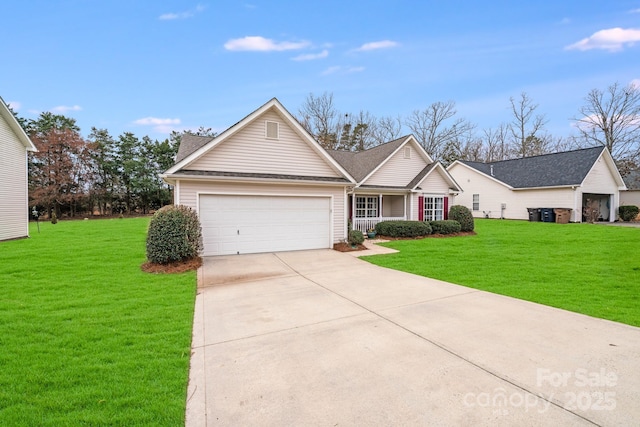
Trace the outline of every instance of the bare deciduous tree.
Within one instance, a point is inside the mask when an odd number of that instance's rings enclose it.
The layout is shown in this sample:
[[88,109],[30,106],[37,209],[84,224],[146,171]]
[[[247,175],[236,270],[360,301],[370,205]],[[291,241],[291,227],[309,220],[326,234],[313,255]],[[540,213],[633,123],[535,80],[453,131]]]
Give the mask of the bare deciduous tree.
[[453,119],[457,112],[454,101],[449,101],[445,102],[435,102],[422,111],[418,110],[413,111],[406,120],[406,124],[423,147],[434,159],[441,160],[448,143],[457,143],[457,140],[464,134],[474,129],[475,125],[462,118],[455,119],[452,124],[448,125],[446,123],[449,119]]
[[400,116],[394,117],[389,116],[379,118],[372,132],[374,141],[374,145],[377,145],[394,140],[401,136],[402,128],[402,120]]
[[509,124],[509,129],[512,139],[514,154],[518,157],[526,157],[545,153],[547,149],[546,145],[549,143],[547,135],[542,135],[546,121],[545,115],[535,115],[535,112],[538,107],[528,95],[526,92],[522,92],[519,99],[510,98],[511,111],[514,116]]
[[339,114],[334,105],[332,93],[324,92],[321,96],[314,96],[313,92],[308,95],[304,103],[300,108],[298,112],[299,115],[298,120],[305,129],[326,149],[335,149],[338,143]]
[[586,103],[579,111],[580,117],[574,118],[581,138],[590,145],[598,144],[605,145],[617,162],[629,161],[637,162],[640,157],[640,86],[631,83],[625,87],[616,82],[603,91],[596,89],[591,90],[585,99]]

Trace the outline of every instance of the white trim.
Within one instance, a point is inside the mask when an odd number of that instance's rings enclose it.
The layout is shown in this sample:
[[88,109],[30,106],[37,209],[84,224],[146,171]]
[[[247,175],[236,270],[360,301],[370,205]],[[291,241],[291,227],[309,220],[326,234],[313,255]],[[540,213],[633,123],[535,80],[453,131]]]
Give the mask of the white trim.
[[425,174],[425,176],[411,189],[414,190],[419,186],[430,176],[432,172],[438,169],[442,171],[441,176],[446,180],[447,180],[450,186],[453,185],[461,192],[463,191],[462,189],[455,180],[450,174],[444,166],[438,161],[435,166]]
[[176,180],[174,186],[174,204],[179,204],[180,196],[180,192],[181,182],[180,180]]
[[259,184],[262,183],[278,183],[292,185],[297,184],[315,186],[342,186],[346,187],[353,184],[352,183],[329,181],[324,181],[312,180],[309,176],[310,180],[294,179],[264,178],[254,177],[221,176],[189,175],[187,174],[180,174],[178,179],[173,176],[160,175],[167,183],[172,184],[174,180],[204,181],[211,182],[239,182],[246,183],[246,182]]
[[330,203],[329,208],[329,239],[327,248],[332,248],[334,239],[334,196],[331,194],[298,194],[282,193],[260,192],[259,193],[253,192],[213,191],[196,191],[196,211],[200,216],[200,197],[203,195],[237,196],[262,197],[277,197],[300,198],[329,198]]
[[[279,140],[279,122],[271,120],[265,120],[265,139],[270,140]],[[276,136],[274,137],[269,136],[269,125],[271,124],[275,124],[275,132]]]
[[413,142],[417,152],[426,160],[426,164],[434,163],[433,159],[429,155],[419,143],[415,139],[412,135],[408,135],[405,139],[398,147],[381,162],[367,175],[356,185],[360,186],[364,183],[384,165],[409,142]]
[[0,96],[0,117],[3,117],[20,142],[21,142],[27,151],[37,152],[37,149],[24,130],[9,109],[8,105],[4,101]]
[[[615,163],[611,155],[606,147],[604,148],[585,176],[584,180],[580,183],[581,187],[584,183],[584,182],[588,177],[596,166],[599,161],[604,157],[605,163],[606,163],[610,173],[612,173],[614,179],[618,185],[618,190],[627,190],[626,184],[625,184]],[[605,151],[608,155],[604,155]]]
[[205,145],[189,155],[166,171],[164,175],[167,176],[177,172],[232,136],[237,133],[270,109],[275,109],[277,113],[281,115],[301,138],[305,142],[337,172],[354,184],[356,183],[355,179],[337,162],[319,144],[299,123],[284,107],[276,98],[272,99],[248,115],[243,119],[234,125],[224,131]]

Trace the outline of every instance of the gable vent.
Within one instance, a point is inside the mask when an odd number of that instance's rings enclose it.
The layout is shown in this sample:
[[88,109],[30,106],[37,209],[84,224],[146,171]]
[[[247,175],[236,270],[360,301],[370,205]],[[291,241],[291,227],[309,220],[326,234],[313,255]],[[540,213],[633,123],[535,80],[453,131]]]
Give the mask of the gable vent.
[[411,157],[411,147],[405,147],[404,152],[404,158],[406,159],[410,159]]
[[277,122],[270,121],[266,121],[265,130],[265,135],[267,139],[279,139],[279,123]]

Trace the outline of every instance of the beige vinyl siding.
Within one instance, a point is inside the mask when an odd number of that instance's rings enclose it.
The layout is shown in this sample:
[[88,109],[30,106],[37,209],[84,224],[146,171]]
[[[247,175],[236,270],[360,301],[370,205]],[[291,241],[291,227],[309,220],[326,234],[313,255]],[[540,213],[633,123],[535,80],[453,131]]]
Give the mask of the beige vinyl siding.
[[[479,173],[475,172],[464,166],[457,164],[448,171],[462,188],[463,192],[455,197],[454,203],[465,206],[471,210],[476,217],[484,217],[484,212],[490,212],[490,218],[500,218],[502,213],[506,219],[528,219],[528,208],[573,208],[571,221],[581,221],[581,195],[579,189],[573,190],[569,188],[556,188],[513,191],[507,187]],[[473,194],[479,194],[479,211],[473,211]],[[501,207],[503,203],[507,205],[503,213]]]
[[618,186],[605,160],[601,156],[596,162],[582,184],[582,191],[585,193],[616,194],[618,190]]
[[0,164],[0,241],[28,236],[28,204],[27,181],[27,168],[26,149],[16,136],[4,118],[0,117]]
[[620,205],[624,206],[625,205],[631,205],[640,206],[640,190],[631,190],[627,191],[620,191]]
[[[427,166],[426,160],[421,157],[415,148],[412,144],[407,144],[399,150],[379,169],[368,179],[361,184],[368,185],[393,186],[405,186],[409,184],[414,177]],[[406,146],[411,146],[411,158],[405,158],[404,150]]]
[[[278,174],[308,176],[341,177],[329,164],[326,160],[295,132],[283,118],[273,110],[269,110],[257,118],[237,133],[225,140],[208,152],[188,165],[183,169],[253,173]],[[267,139],[265,129],[267,121],[279,123],[279,139]]]
[[178,185],[179,189],[178,204],[183,204],[198,210],[198,194],[234,194],[259,195],[316,196],[332,196],[333,210],[333,235],[334,243],[344,240],[346,236],[346,221],[344,187],[338,186],[319,186],[298,184],[292,185],[264,183],[244,183],[193,181],[180,180]]
[[449,194],[449,185],[445,179],[440,173],[438,169],[432,171],[419,185],[423,192],[433,194]]

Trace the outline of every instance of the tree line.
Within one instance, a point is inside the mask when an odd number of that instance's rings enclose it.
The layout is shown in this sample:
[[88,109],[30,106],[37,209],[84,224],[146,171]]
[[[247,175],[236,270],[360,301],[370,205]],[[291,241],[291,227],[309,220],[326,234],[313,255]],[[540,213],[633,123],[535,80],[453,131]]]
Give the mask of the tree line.
[[[567,138],[555,137],[546,130],[547,117],[538,113],[538,106],[526,92],[509,99],[509,119],[493,128],[478,129],[473,122],[458,116],[454,100],[434,102],[422,110],[415,110],[406,117],[377,117],[363,110],[356,114],[340,113],[334,103],[333,94],[326,92],[319,96],[309,94],[297,112],[297,120],[326,149],[361,151],[395,139],[410,132],[432,157],[446,165],[458,159],[487,162],[518,158],[598,145],[606,146],[616,161],[623,176],[640,166],[640,87],[632,84],[625,86],[615,83],[604,90],[592,89],[574,120],[576,134]],[[49,112],[42,113],[35,119],[24,119],[13,113],[39,151],[29,155],[29,189],[30,207],[49,215],[54,213],[59,217],[91,214],[108,215],[146,213],[172,202],[172,189],[159,176],[173,165],[182,135],[186,132],[202,136],[216,136],[210,128],[201,127],[196,131],[173,132],[165,140],[154,140],[147,136],[140,138],[128,131],[114,138],[107,130],[92,127],[88,137],[83,138],[75,119]]]
[[605,90],[593,89],[586,96],[585,103],[572,119],[576,133],[568,137],[556,137],[546,130],[547,117],[539,112],[539,105],[525,92],[509,99],[507,120],[491,128],[479,129],[473,122],[458,116],[455,101],[437,101],[421,110],[415,110],[405,117],[377,117],[362,109],[358,114],[342,113],[336,107],[332,93],[324,93],[318,96],[310,93],[297,113],[297,119],[326,149],[356,151],[367,149],[395,139],[410,132],[432,157],[446,165],[458,160],[489,162],[526,157],[600,145],[606,146],[616,161],[623,175],[640,166],[640,87],[636,84],[622,85],[615,82]]
[[[29,172],[28,179],[30,207],[41,215],[56,216],[96,215],[144,214],[172,202],[172,188],[160,179],[160,174],[173,165],[181,137],[184,132],[172,132],[169,138],[162,140],[154,140],[147,136],[140,138],[128,131],[114,138],[107,130],[93,127],[87,138],[83,138],[75,119],[49,112],[42,113],[35,119],[20,118],[14,110],[11,111],[39,151],[29,154]],[[201,128],[194,134],[215,136],[211,129]]]

